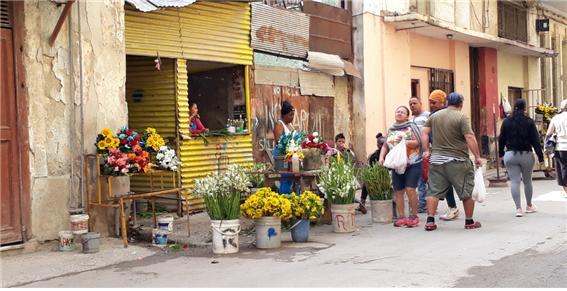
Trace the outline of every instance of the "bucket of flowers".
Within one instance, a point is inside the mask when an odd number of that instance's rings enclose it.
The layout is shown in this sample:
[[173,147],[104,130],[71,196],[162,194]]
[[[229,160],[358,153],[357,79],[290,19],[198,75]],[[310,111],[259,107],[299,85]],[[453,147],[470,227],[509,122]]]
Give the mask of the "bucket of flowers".
[[213,253],[218,254],[224,254],[235,253],[239,251],[240,213],[240,198],[242,194],[248,192],[251,185],[249,178],[242,167],[238,165],[230,165],[226,171],[220,173],[213,173],[204,178],[196,180],[191,194],[204,199],[211,222],[213,237]]
[[302,151],[304,155],[304,160],[303,162],[304,170],[309,171],[313,170],[317,170],[321,168],[323,164],[324,156],[330,148],[323,140],[319,135],[318,132],[313,132],[313,134],[306,137],[302,143]]
[[256,242],[256,247],[263,249],[278,248],[281,246],[281,220],[289,220],[292,216],[291,202],[286,197],[275,192],[270,187],[266,187],[260,189],[249,197],[246,200],[241,206],[241,212],[244,217],[255,220]]
[[299,195],[292,193],[286,196],[291,202],[291,208],[293,214],[291,224],[292,222],[291,230],[292,240],[295,242],[304,242],[308,241],[310,229],[310,221],[316,220],[324,214],[324,208],[320,197],[310,191],[306,191]]
[[357,182],[355,170],[353,164],[339,155],[329,157],[329,162],[328,166],[323,167],[321,171],[318,175],[319,182],[318,186],[321,192],[325,193],[325,197],[331,204],[331,212],[333,223],[333,228],[334,232],[353,232],[355,229],[355,210],[354,197],[357,186]]

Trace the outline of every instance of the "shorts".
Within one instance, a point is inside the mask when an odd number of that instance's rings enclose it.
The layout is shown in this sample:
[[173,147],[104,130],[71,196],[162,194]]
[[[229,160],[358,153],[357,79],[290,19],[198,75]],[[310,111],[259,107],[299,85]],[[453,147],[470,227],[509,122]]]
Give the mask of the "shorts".
[[555,154],[555,167],[558,185],[563,187],[567,187],[567,151],[556,151]]
[[429,169],[429,182],[428,180],[429,191],[428,196],[433,196],[439,199],[444,199],[448,191],[453,187],[461,201],[471,197],[474,186],[474,167],[471,161],[467,159],[466,161],[453,161],[440,165],[430,164]]
[[408,166],[405,171],[402,175],[398,174],[394,171],[392,171],[392,182],[394,191],[398,191],[402,190],[406,188],[417,188],[418,182],[422,175],[423,170],[422,163],[423,162],[419,162],[419,163]]

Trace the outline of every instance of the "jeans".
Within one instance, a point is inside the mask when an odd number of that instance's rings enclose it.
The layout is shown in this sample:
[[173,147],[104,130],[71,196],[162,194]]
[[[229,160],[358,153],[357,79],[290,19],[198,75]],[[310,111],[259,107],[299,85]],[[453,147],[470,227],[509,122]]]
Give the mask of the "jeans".
[[419,181],[418,182],[418,189],[417,187],[419,200],[418,206],[418,209],[426,209],[426,202],[427,188],[427,184],[424,182],[423,177],[420,177]]

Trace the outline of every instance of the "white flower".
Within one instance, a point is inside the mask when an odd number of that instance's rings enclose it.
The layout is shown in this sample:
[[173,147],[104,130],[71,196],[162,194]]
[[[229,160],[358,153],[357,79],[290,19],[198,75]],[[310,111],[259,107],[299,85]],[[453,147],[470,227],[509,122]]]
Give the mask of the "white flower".
[[316,132],[313,132],[312,136],[314,137],[318,137],[319,136],[318,132],[314,131]]

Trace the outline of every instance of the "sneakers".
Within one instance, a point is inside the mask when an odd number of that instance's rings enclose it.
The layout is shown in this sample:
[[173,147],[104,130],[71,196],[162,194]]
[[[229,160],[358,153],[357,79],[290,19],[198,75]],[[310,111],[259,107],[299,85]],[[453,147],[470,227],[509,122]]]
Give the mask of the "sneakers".
[[359,211],[363,214],[366,214],[367,212],[367,210],[364,204],[366,203],[360,203],[358,208],[356,209]]
[[524,212],[529,213],[533,213],[537,212],[537,208],[536,206],[532,204],[531,206],[527,206],[526,211]]
[[523,212],[521,208],[519,208],[516,210],[515,217],[523,217]]
[[406,226],[407,224],[407,219],[404,217],[400,217],[402,218],[399,218],[393,223],[394,227],[399,227]]
[[459,214],[459,209],[457,208],[449,208],[446,213],[440,216],[440,219],[448,221],[448,220],[452,220],[457,218]]
[[410,216],[406,221],[406,227],[415,227],[419,225],[419,218],[416,216]]
[[436,229],[437,228],[437,224],[436,226],[435,222],[429,222],[425,224],[425,230],[428,231],[432,231]]

